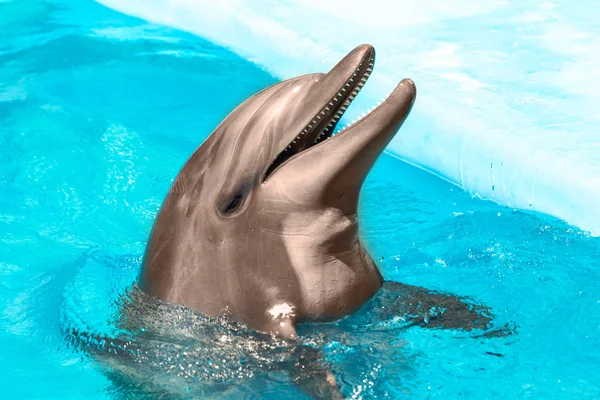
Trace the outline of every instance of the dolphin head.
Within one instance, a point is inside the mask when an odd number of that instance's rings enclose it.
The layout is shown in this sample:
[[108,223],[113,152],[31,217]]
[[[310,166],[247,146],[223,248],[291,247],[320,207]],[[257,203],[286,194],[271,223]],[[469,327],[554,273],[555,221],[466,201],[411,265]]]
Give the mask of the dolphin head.
[[[248,303],[274,304],[287,295],[297,312],[314,318],[340,316],[356,308],[339,294],[352,285],[360,285],[359,280],[368,281],[362,297],[370,297],[380,284],[381,277],[358,239],[357,207],[361,185],[378,157],[407,117],[415,100],[416,90],[412,81],[403,79],[382,104],[357,122],[334,135],[338,121],[369,77],[375,61],[375,52],[372,46],[363,45],[354,49],[326,74],[310,74],[281,82],[254,95],[231,112],[186,163],[173,184],[156,221],[147,249],[141,279],[142,288],[165,299],[181,302],[209,314],[216,314],[227,307],[252,327],[258,317],[246,309]],[[327,286],[331,302],[350,304],[332,312],[323,299],[323,285]],[[327,279],[334,279],[341,286],[338,291]],[[262,308],[254,305],[259,315],[266,314]],[[346,282],[339,272],[347,269]],[[250,297],[240,300],[239,291]]]
[[[271,209],[272,203],[286,199],[299,208],[334,207],[348,214],[356,213],[359,191],[364,180],[374,163],[408,115],[415,100],[416,92],[413,81],[403,80],[383,103],[358,122],[334,135],[338,121],[367,80],[374,66],[375,52],[372,46],[363,45],[356,48],[345,57],[327,74],[311,74],[284,81],[268,88],[250,98],[233,111],[216,129],[207,141],[194,155],[182,172],[203,175],[211,180],[209,187],[204,185],[203,197],[207,196],[205,203],[214,203],[214,213],[220,218],[244,218],[244,211],[253,205]],[[201,157],[203,162],[196,162]]]

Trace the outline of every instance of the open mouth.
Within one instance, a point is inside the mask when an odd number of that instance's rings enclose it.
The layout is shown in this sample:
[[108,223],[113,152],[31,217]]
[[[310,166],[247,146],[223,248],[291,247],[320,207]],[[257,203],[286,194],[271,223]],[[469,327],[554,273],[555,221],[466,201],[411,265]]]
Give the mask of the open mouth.
[[267,179],[277,168],[296,155],[334,136],[336,127],[341,117],[367,81],[373,69],[375,58],[375,53],[371,50],[366,54],[358,65],[353,74],[345,83],[336,95],[330,100],[301,132],[277,157],[268,169],[264,176],[263,181]]

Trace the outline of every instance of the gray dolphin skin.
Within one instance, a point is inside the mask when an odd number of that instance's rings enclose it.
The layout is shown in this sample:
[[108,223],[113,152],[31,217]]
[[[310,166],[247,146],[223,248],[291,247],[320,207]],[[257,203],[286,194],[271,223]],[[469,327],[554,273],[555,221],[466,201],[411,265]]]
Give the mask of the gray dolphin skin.
[[334,135],[337,122],[366,81],[373,67],[376,52],[370,45],[361,45],[349,53],[328,74],[310,74],[281,82],[254,95],[232,111],[187,161],[174,181],[155,221],[145,254],[138,286],[146,293],[168,302],[179,303],[212,317],[225,313],[254,330],[287,338],[296,338],[296,325],[305,322],[330,321],[349,315],[361,307],[382,287],[383,278],[358,236],[358,200],[362,184],[373,165],[409,114],[416,97],[415,85],[408,78],[402,81],[382,104],[356,123]]

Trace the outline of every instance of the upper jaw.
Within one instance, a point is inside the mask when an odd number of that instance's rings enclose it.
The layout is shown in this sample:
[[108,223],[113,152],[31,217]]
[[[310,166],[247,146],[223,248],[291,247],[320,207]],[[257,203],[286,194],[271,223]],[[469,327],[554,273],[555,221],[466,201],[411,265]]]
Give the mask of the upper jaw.
[[[375,60],[375,50],[370,46],[358,47],[361,56],[360,61],[354,67],[352,74],[342,73],[344,78],[343,85],[337,87],[337,93],[332,97],[330,101],[323,105],[319,113],[315,115],[311,122],[304,128],[291,147],[299,152],[308,148],[332,136],[336,125],[341,117],[367,81],[373,69]],[[325,81],[328,76],[339,74],[337,65],[329,74],[324,77]],[[350,56],[357,51],[356,49]]]
[[310,108],[314,104],[319,104],[318,112],[309,115],[310,120],[291,142],[281,151],[269,166],[264,175],[263,182],[276,170],[278,169],[290,159],[333,136],[337,124],[339,120],[366,82],[373,69],[375,58],[375,49],[369,45],[362,45],[356,48],[345,57],[327,74],[320,79],[302,101],[303,107]]

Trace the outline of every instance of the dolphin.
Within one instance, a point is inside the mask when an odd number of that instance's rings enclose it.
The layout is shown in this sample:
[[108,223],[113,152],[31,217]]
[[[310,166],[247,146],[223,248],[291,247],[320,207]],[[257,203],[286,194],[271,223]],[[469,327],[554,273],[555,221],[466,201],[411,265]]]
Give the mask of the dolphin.
[[175,179],[155,220],[144,256],[139,285],[144,292],[164,301],[182,304],[211,317],[226,314],[255,331],[295,339],[297,323],[333,321],[353,313],[375,295],[384,284],[381,273],[359,237],[358,202],[362,184],[377,159],[408,116],[416,99],[416,87],[410,79],[404,79],[379,106],[357,122],[336,133],[336,125],[373,70],[376,52],[371,45],[362,45],[355,48],[327,73],[309,74],[281,82],[265,89],[246,100],[227,116],[207,139],[189,158]]
[[[509,325],[490,331],[493,316],[488,307],[478,305],[474,300],[385,280],[358,235],[358,202],[361,186],[374,163],[409,114],[417,95],[414,83],[404,79],[381,105],[358,122],[334,134],[341,116],[361,89],[374,68],[375,50],[364,44],[353,50],[328,73],[305,75],[271,86],[245,101],[228,116],[186,162],[173,183],[156,218],[143,259],[140,278],[120,300],[109,330],[96,331],[75,318],[62,326],[69,345],[85,351],[100,363],[107,377],[113,382],[115,394],[129,398],[168,397],[204,397],[235,388],[230,379],[248,379],[249,387],[262,390],[263,383],[282,371],[297,388],[314,398],[344,398],[341,390],[320,350],[321,334],[338,333],[336,326],[346,324],[367,326],[371,337],[374,332],[385,332],[385,321],[394,319],[393,329],[407,329],[413,326],[471,331],[479,337],[507,336],[515,331]],[[296,341],[296,326],[302,322],[333,321],[359,310],[352,318],[330,326],[308,325],[302,334],[309,342]],[[347,341],[355,328],[349,328],[343,333]],[[364,330],[357,330],[357,340],[362,341]],[[77,309],[64,315],[77,316]]]

